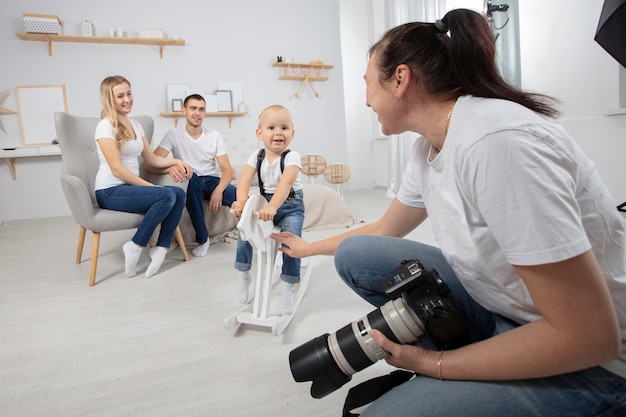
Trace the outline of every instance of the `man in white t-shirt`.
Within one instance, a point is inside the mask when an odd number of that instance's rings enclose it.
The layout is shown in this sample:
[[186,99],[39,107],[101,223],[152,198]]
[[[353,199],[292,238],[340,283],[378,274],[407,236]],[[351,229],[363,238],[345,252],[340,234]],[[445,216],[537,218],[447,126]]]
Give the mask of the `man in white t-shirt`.
[[[166,156],[171,152],[174,158],[180,159],[188,163],[193,169],[193,174],[188,183],[186,206],[196,233],[196,240],[199,245],[191,251],[194,256],[206,256],[209,245],[209,234],[205,223],[204,214],[203,200],[208,200],[210,212],[217,212],[222,205],[230,207],[236,199],[236,187],[230,184],[233,177],[233,171],[228,158],[223,140],[219,132],[202,126],[206,115],[206,103],[204,98],[196,93],[185,98],[182,113],[186,119],[186,125],[170,129],[154,152],[158,156]],[[170,174],[178,167],[172,167],[162,171]]]

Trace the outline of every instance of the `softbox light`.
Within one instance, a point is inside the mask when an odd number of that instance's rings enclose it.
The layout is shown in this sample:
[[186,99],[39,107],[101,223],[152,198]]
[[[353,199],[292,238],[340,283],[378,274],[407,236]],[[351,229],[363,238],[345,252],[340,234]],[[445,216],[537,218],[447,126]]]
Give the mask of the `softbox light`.
[[623,66],[626,67],[626,0],[605,0],[603,6],[595,36],[595,41]]

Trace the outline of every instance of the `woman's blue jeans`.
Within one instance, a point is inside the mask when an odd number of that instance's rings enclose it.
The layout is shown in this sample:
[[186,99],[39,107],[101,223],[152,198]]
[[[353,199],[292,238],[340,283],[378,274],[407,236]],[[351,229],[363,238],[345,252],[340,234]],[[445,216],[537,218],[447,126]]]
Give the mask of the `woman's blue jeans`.
[[161,224],[157,245],[162,247],[169,248],[175,231],[179,223],[185,203],[185,191],[178,186],[138,186],[124,184],[95,191],[98,204],[101,208],[126,212],[145,214],[132,240],[136,244],[145,248],[157,226]]
[[[295,197],[288,199],[280,206],[274,219],[274,224],[280,227],[281,230],[290,232],[301,237],[304,220],[304,206],[302,189],[295,192]],[[300,282],[300,274],[301,260],[298,258],[293,258],[283,253],[283,261],[281,279],[282,281],[295,284]],[[239,236],[237,244],[235,267],[238,270],[250,270],[252,261],[253,251],[252,247],[249,242],[243,240]],[[274,194],[266,194],[265,199],[269,202]]]
[[[205,219],[203,200],[208,200],[220,181],[220,177],[210,176],[198,176],[195,172],[189,180],[187,188],[187,197],[186,206],[193,226],[196,233],[196,242],[203,244],[209,239],[209,232],[206,226]],[[236,199],[236,187],[232,185],[228,185],[223,193],[222,205],[230,207]]]
[[[505,416],[626,416],[626,380],[600,367],[594,367],[582,371],[545,378],[525,380],[490,382],[440,380],[419,375],[389,391],[371,404],[361,415],[362,417],[385,416],[405,417],[424,416],[462,416],[466,417]],[[474,342],[513,329],[517,324],[499,315],[491,313],[483,308],[469,296],[438,248],[406,239],[364,235],[347,238],[341,243],[335,254],[335,265],[340,276],[356,293],[376,307],[386,303],[389,299],[384,293],[381,283],[406,259],[418,259],[426,270],[435,269],[451,290],[450,299],[464,317]],[[424,346],[431,347],[433,343],[423,337]]]

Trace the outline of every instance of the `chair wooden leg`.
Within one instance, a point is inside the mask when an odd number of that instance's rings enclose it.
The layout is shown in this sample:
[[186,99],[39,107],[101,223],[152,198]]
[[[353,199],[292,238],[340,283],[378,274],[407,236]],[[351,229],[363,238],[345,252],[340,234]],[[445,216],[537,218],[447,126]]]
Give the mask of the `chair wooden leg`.
[[98,261],[99,246],[100,240],[100,232],[92,232],[92,247],[91,256],[90,273],[90,277],[89,286],[91,287],[95,285],[97,265]]
[[174,237],[177,243],[178,244],[183,255],[184,261],[189,261],[189,257],[188,254],[181,231],[179,227],[177,227],[174,234]]
[[78,240],[76,259],[76,264],[80,264],[82,260],[82,252],[83,250],[86,233],[86,228],[80,225]]

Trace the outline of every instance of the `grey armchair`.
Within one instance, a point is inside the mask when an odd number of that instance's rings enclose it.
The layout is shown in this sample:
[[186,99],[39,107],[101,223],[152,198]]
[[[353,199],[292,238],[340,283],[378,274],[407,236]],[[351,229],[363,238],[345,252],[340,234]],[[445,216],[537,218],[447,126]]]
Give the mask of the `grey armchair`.
[[[61,148],[62,164],[61,182],[64,193],[74,219],[80,225],[76,258],[76,264],[81,263],[86,230],[92,231],[92,242],[89,286],[95,285],[101,232],[131,229],[137,228],[144,215],[103,209],[98,206],[95,196],[94,183],[99,164],[94,135],[99,118],[74,116],[64,112],[55,112],[55,123],[58,140]],[[149,116],[138,116],[134,117],[142,126],[150,142],[154,129],[154,120]],[[179,228],[177,228],[174,237],[180,248],[185,261],[190,260]],[[146,173],[142,171],[141,175],[147,178]]]

